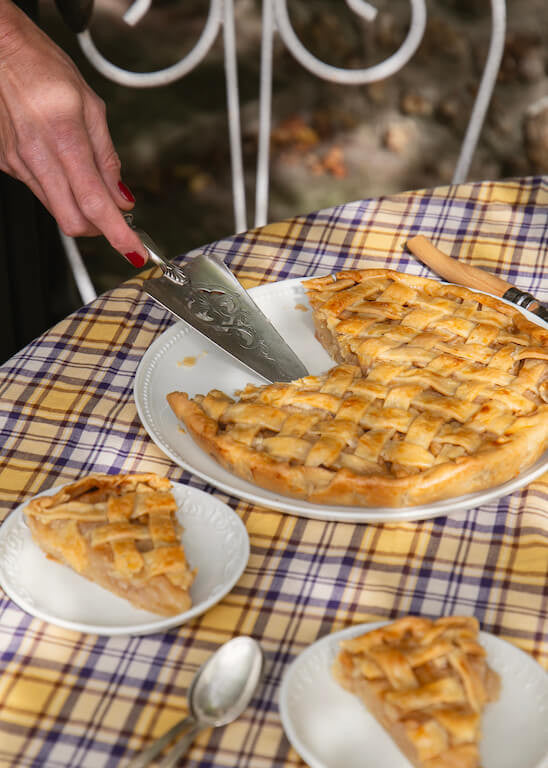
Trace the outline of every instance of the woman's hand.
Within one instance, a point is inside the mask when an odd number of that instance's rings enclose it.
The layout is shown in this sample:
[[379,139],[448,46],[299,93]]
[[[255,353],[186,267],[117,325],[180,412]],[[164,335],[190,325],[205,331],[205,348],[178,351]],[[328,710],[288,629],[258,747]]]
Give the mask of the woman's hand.
[[134,202],[133,196],[120,180],[120,161],[112,143],[107,125],[105,105],[86,83],[69,57],[18,8],[9,0],[0,0],[0,169],[27,185],[55,218],[62,231],[70,237],[104,234],[114,249],[125,255],[136,267],[147,262],[147,253],[137,235],[126,224],[120,210],[131,210]]

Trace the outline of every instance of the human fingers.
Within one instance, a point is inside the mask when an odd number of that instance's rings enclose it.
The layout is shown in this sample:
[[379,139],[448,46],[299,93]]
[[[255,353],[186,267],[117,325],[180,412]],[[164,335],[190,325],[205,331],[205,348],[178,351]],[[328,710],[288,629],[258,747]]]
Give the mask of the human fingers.
[[63,125],[60,121],[51,121],[48,141],[41,135],[20,144],[16,142],[5,142],[9,147],[3,169],[27,185],[50,212],[66,235],[74,237],[104,234],[114,248],[136,267],[141,267],[146,263],[148,255],[137,235],[127,225],[97,169],[87,134],[78,120],[67,119]]
[[[74,236],[99,234],[98,229],[85,219],[78,208],[61,167],[46,145],[37,141],[19,144],[10,124],[0,120],[0,169],[26,185],[54,217],[65,234]],[[0,107],[5,106],[0,96]]]
[[121,179],[121,163],[112,141],[106,117],[106,107],[104,101],[97,96],[94,92],[90,91],[89,96],[84,103],[84,117],[97,168],[118,207],[127,211],[134,207],[135,199],[131,191]]
[[148,258],[147,252],[136,233],[127,225],[104,180],[97,167],[89,136],[83,123],[69,119],[58,121],[54,134],[54,146],[77,206],[83,217],[103,234],[114,248],[127,258],[135,266],[143,266]]
[[5,170],[29,187],[56,220],[62,231],[68,236],[76,237],[81,236],[91,236],[100,234],[100,230],[84,216],[75,199],[69,184],[64,170],[59,160],[45,143],[38,143],[30,147],[26,145],[12,151],[9,156],[8,166]]

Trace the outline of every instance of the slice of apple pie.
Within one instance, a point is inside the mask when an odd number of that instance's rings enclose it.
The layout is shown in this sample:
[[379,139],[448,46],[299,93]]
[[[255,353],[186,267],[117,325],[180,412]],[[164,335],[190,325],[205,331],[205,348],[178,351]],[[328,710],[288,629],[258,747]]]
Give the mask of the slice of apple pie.
[[195,575],[189,568],[181,542],[181,529],[176,516],[176,503],[169,480],[152,473],[119,475],[93,474],[66,486],[53,495],[34,498],[24,510],[26,520],[35,541],[49,557],[71,568],[79,574],[127,600],[136,607],[161,615],[174,615],[188,610],[192,605],[189,590]]
[[400,749],[416,768],[480,768],[479,742],[481,735],[481,718],[485,705],[498,697],[500,681],[498,675],[487,665],[485,649],[480,645],[477,620],[472,617],[445,617],[434,621],[424,618],[409,616],[355,638],[342,641],[333,669],[334,676],[343,687],[359,697],[371,713],[391,736]]

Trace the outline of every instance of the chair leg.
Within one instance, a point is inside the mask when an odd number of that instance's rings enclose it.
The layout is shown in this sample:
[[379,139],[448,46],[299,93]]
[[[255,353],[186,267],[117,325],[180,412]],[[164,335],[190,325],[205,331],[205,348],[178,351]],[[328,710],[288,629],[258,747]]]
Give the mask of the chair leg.
[[98,296],[83,260],[76,242],[74,238],[66,236],[60,229],[59,232],[68,262],[70,267],[79,293],[84,305],[92,301]]
[[466,181],[472,160],[479,138],[487,111],[496,82],[504,49],[506,26],[506,7],[505,0],[491,0],[492,18],[492,31],[489,49],[480,84],[475,102],[472,111],[452,180],[453,184],[462,183]]

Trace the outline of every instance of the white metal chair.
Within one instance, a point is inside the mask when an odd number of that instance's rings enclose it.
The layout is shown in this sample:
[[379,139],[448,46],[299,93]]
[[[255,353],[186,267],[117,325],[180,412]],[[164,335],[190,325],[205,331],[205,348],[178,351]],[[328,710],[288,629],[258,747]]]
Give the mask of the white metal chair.
[[[262,0],[261,72],[259,100],[259,135],[255,184],[255,207],[254,226],[262,226],[268,219],[270,140],[272,113],[273,42],[276,33],[297,61],[311,73],[322,79],[347,86],[366,84],[385,79],[401,69],[415,53],[423,37],[426,21],[425,0],[411,0],[411,18],[408,33],[400,48],[387,59],[371,67],[360,69],[342,69],[322,62],[303,46],[292,26],[286,0]],[[86,30],[78,35],[79,44],[88,59],[100,73],[118,84],[136,88],[152,88],[169,84],[185,76],[205,58],[220,33],[223,37],[235,232],[247,230],[247,221],[237,68],[237,33],[235,27],[234,0],[210,0],[208,15],[201,34],[193,49],[175,64],[156,72],[138,73],[123,69],[106,59],[95,46],[90,31]],[[489,49],[476,98],[473,106],[451,183],[460,183],[466,180],[492,95],[503,54],[506,25],[506,0],[491,0],[492,29]],[[62,237],[83,301],[87,302],[95,296],[92,284],[75,242],[70,238]],[[135,0],[123,17],[127,24],[134,25],[144,17],[150,8],[152,0]],[[344,0],[349,9],[367,21],[373,21],[378,10],[366,0]]]

